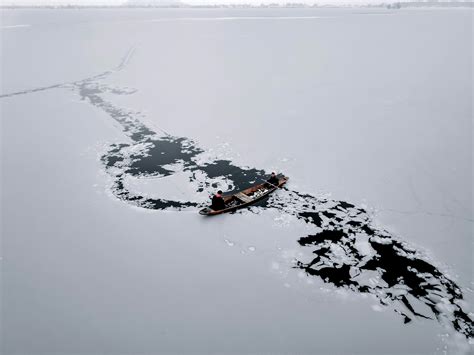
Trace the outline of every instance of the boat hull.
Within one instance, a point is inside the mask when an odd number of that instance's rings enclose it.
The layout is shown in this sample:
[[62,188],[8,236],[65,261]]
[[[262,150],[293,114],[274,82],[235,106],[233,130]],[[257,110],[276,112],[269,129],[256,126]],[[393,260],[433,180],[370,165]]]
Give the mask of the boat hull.
[[243,208],[248,207],[262,199],[270,194],[274,191],[281,187],[288,181],[288,177],[280,177],[279,180],[278,186],[267,183],[262,183],[241,191],[228,196],[224,196],[224,201],[227,207],[221,210],[214,210],[209,207],[200,210],[199,214],[207,216],[211,216],[225,213],[230,212]]

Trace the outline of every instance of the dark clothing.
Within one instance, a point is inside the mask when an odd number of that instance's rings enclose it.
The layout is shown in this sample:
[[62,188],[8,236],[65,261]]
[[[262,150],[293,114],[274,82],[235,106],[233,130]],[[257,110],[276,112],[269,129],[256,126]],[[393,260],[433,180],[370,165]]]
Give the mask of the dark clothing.
[[[277,176],[272,176],[266,181],[269,183],[276,186],[277,188],[279,184],[279,180]],[[273,187],[272,185],[271,187]]]
[[211,208],[214,210],[221,210],[225,208],[225,204],[224,199],[220,196],[215,195],[212,199],[212,203]]

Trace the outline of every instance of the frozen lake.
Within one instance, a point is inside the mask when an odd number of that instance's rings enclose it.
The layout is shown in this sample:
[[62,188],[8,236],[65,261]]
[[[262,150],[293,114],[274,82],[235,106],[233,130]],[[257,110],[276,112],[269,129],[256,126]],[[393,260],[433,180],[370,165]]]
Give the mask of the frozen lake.
[[[473,320],[472,85],[472,10],[296,9],[189,9],[115,10],[3,10],[1,21],[2,261],[2,353],[9,354],[317,354],[459,354],[472,352]],[[218,188],[228,191],[252,185],[274,170],[289,176],[288,190],[281,190],[251,210],[205,219],[196,212]]]

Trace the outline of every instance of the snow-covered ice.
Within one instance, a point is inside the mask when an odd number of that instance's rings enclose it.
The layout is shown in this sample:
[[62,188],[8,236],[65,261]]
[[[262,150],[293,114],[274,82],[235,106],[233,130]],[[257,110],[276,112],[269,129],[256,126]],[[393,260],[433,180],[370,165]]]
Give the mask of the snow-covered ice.
[[[468,353],[472,336],[472,115],[471,10],[264,9],[203,9],[117,10],[2,10],[2,86],[0,96],[2,119],[2,347],[3,353],[273,353]],[[288,190],[279,191],[256,207],[233,214],[204,219],[195,212],[216,189],[233,190],[261,180],[272,169],[290,176]]]

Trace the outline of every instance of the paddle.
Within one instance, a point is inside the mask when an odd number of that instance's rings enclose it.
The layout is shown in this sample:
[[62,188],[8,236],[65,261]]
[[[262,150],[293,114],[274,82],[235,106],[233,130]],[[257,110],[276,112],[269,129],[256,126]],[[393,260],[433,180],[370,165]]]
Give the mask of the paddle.
[[282,188],[287,190],[288,189],[283,186],[280,187],[280,186],[275,185],[271,183],[267,180],[265,180],[261,178],[259,178],[259,180],[268,184],[276,188]]
[[277,186],[269,182],[268,181],[261,178],[258,179],[261,181],[267,183],[272,186],[276,188],[278,188],[283,189],[287,191],[298,195],[298,193],[297,192],[286,187],[282,185],[283,186]]

